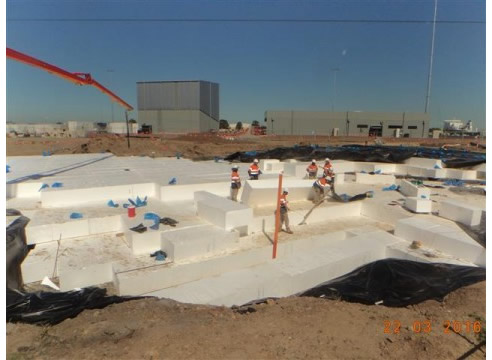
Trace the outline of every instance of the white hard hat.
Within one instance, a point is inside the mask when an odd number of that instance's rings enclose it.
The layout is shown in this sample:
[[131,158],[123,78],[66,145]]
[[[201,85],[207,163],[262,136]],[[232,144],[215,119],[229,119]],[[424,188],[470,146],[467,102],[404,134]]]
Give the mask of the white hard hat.
[[331,159],[327,158],[326,157],[325,162],[329,162],[330,160]]
[[239,168],[238,165],[234,165],[233,164],[232,169],[238,169]]
[[316,160],[314,159],[311,161],[314,163],[316,163]]
[[257,163],[259,162],[258,159],[253,159],[255,160],[252,162]]
[[285,193],[289,193],[289,192],[288,188],[283,188],[283,192]]

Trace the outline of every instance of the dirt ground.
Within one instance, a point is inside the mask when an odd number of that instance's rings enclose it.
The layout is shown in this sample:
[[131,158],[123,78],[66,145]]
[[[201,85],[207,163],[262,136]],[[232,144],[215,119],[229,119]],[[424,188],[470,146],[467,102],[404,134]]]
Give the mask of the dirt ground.
[[[7,137],[7,156],[28,155],[40,155],[45,151],[49,151],[53,154],[73,154],[110,152],[118,156],[153,156],[157,157],[174,156],[179,152],[184,157],[197,160],[202,159],[212,159],[216,156],[224,156],[237,151],[263,150],[283,146],[318,144],[322,146],[334,146],[346,144],[363,144],[374,145],[374,139],[364,137],[292,136],[257,136],[245,135],[232,140],[228,140],[214,135],[205,134],[201,135],[155,135],[151,137],[130,137],[130,149],[126,138],[114,136],[101,136],[89,138],[13,138]],[[437,139],[383,138],[382,142],[387,145],[430,146],[440,146],[451,144],[454,148],[472,151],[486,151],[480,147],[470,144],[485,144],[485,140],[465,139]]]
[[[169,300],[149,298],[113,305],[101,310],[86,310],[78,316],[51,327],[45,327],[21,324],[7,324],[7,359],[226,359],[413,359],[456,359],[470,350],[479,342],[485,328],[485,281],[455,291],[447,296],[443,303],[432,300],[403,308],[391,308],[374,305],[370,306],[333,300],[289,297],[239,309],[177,303]],[[446,331],[446,321],[459,321],[462,325],[461,332]],[[467,330],[465,321],[475,322],[477,317],[481,323],[481,333],[474,335],[472,326]],[[485,345],[471,354],[470,359],[485,359]],[[395,333],[395,321],[400,321],[399,333]],[[430,332],[423,332],[428,329],[426,321],[430,321]],[[390,327],[385,327],[385,321],[390,321]],[[385,328],[391,332],[385,335]]]

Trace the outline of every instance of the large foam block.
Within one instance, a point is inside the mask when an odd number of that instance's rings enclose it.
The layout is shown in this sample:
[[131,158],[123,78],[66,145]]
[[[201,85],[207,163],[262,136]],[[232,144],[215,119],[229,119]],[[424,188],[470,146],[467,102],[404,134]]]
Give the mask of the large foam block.
[[21,265],[23,279],[24,283],[28,283],[40,281],[46,276],[51,277],[59,275],[55,267],[55,263],[58,246],[58,242],[48,242],[50,243],[37,244],[35,248],[31,250]]
[[279,166],[281,165],[278,165],[281,162],[277,159],[261,159],[259,163],[259,166],[262,172],[266,173],[267,172],[271,172],[273,164],[277,164],[278,167]]
[[104,204],[110,199],[117,200],[125,200],[129,198],[136,198],[138,195],[140,198],[149,197],[149,198],[159,196],[159,186],[154,183],[145,183],[143,184],[135,184],[100,187],[77,189],[54,189],[42,192],[41,199],[43,207],[60,207],[79,206],[82,204],[100,202]]
[[446,172],[446,177],[448,178],[464,180],[473,180],[477,179],[477,172],[476,170],[472,170],[452,169],[448,168]]
[[395,165],[397,164],[378,163],[377,163],[375,164],[374,165],[374,172],[385,174],[391,174],[395,173]]
[[41,198],[41,193],[40,189],[43,183],[39,182],[24,182],[26,183],[8,184],[6,186],[6,192],[7,198]]
[[432,248],[473,263],[480,266],[485,266],[485,249],[460,229],[436,224],[424,219],[414,217],[401,220],[396,224],[395,232],[395,236],[402,238],[408,241],[421,241],[424,246]]
[[404,164],[394,164],[395,166],[394,174],[397,175],[402,176],[406,176],[408,173],[408,166]]
[[113,282],[114,276],[112,262],[100,264],[92,264],[80,269],[60,271],[59,278],[61,291],[68,291],[77,288],[81,288],[111,282]]
[[424,199],[416,197],[407,197],[405,200],[405,207],[411,211],[417,213],[428,213],[432,212],[432,201],[428,199]]
[[195,201],[197,205],[197,213],[199,217],[221,228],[229,231],[238,230],[241,235],[246,235],[248,231],[247,228],[253,217],[253,209],[245,205],[204,191],[195,192]]
[[353,173],[355,170],[355,163],[350,161],[336,160],[332,162],[333,170],[335,174],[348,173]]
[[157,230],[148,229],[145,233],[139,233],[130,230],[126,232],[126,238],[132,251],[134,255],[150,254],[156,251],[161,249],[161,236],[162,232]]
[[237,248],[239,244],[239,232],[229,232],[211,225],[209,225],[195,227],[177,230],[162,233],[161,249],[167,253],[169,260],[178,261],[198,256],[207,256],[228,250]]
[[393,225],[399,220],[410,216],[408,211],[398,206],[389,206],[385,203],[374,201],[377,199],[367,199],[362,203],[361,214],[362,215],[377,221]]
[[405,164],[410,165],[415,167],[426,168],[435,168],[436,164],[439,168],[443,168],[442,161],[438,159],[431,159],[415,157],[412,157],[404,161]]
[[[266,180],[258,180],[246,181],[241,197],[241,202],[252,207],[267,206],[276,205],[277,201],[278,179],[268,179]],[[289,189],[288,200],[291,202],[304,201],[312,198],[313,189],[312,188],[314,180],[283,179],[283,187]]]
[[290,176],[302,179],[306,176],[306,169],[308,165],[306,162],[306,164],[292,163],[285,163],[284,166],[284,175],[286,176]]
[[417,166],[413,166],[407,165],[407,175],[413,177],[426,177],[426,168],[419,167]]
[[402,180],[400,183],[400,192],[404,195],[410,197],[425,198],[429,199],[430,197],[430,189],[423,186],[419,186],[414,184],[407,180]]
[[451,200],[445,200],[440,203],[440,207],[439,216],[470,226],[479,225],[481,220],[482,214],[482,209],[478,207],[465,203],[461,201]]
[[364,173],[356,173],[356,183],[363,184],[394,184],[395,182],[395,176],[393,175],[381,175],[377,174],[373,175]]
[[354,162],[354,172],[358,173],[359,172],[364,172],[368,173],[373,172],[375,171],[374,167],[375,163],[371,162]]
[[160,197],[161,201],[166,202],[185,201],[194,199],[194,192],[207,190],[206,191],[219,196],[226,197],[230,194],[230,182],[220,182],[218,183],[188,184],[189,185],[168,185],[160,187]]
[[449,169],[424,169],[422,172],[423,176],[426,177],[435,179],[439,179],[446,178],[447,176],[447,170]]

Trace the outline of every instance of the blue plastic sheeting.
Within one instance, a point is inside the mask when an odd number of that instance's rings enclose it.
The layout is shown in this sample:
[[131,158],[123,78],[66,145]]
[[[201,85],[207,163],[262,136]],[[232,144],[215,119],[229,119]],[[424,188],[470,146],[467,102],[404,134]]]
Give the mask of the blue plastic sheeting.
[[257,151],[248,151],[244,153],[248,156],[255,156],[257,155]]
[[45,188],[48,188],[50,186],[47,184],[43,183],[39,190],[37,191],[40,191]]
[[457,179],[451,179],[444,181],[444,185],[453,186],[462,186],[464,185],[464,181]]
[[43,151],[42,154],[42,156],[51,156],[51,152],[49,151]]
[[138,195],[135,201],[129,198],[128,200],[133,206],[138,207],[146,206],[147,204],[147,196],[145,196],[144,200],[141,200]]
[[9,170],[12,168],[8,165],[6,165],[6,173],[8,173],[12,170]]
[[120,206],[112,201],[114,200],[109,200],[107,204],[110,208],[111,207],[116,208]]
[[385,187],[381,190],[386,191],[393,191],[398,189],[399,187],[397,185],[393,184],[393,185],[386,187]]
[[70,214],[70,219],[78,219],[83,218],[83,214],[75,212],[74,212]]
[[63,183],[59,182],[54,182],[56,183],[53,183],[51,187],[54,188],[58,188],[63,187]]
[[175,185],[177,183],[177,179],[174,177],[167,183],[170,185]]
[[160,216],[154,213],[145,213],[144,216],[144,220],[150,220],[154,221],[154,223],[150,228],[154,230],[158,230],[159,228],[160,220]]
[[167,257],[167,255],[164,251],[160,250],[157,251],[150,255],[151,257],[155,257],[155,260],[158,261],[165,261]]
[[376,171],[375,169],[374,174],[381,174],[381,170],[379,169],[377,170]]
[[434,169],[442,169],[442,167],[437,164],[435,166],[434,164]]

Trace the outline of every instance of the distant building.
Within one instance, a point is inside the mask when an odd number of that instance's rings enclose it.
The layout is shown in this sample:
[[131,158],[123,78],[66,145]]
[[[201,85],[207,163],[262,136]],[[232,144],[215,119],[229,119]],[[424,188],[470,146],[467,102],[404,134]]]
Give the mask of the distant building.
[[174,132],[178,133],[191,132],[206,132],[219,129],[219,121],[220,117],[219,106],[219,84],[206,81],[153,81],[149,82],[137,82],[137,99],[138,117],[139,123],[144,123],[153,127],[153,132]]
[[271,111],[269,110],[265,112],[265,124],[268,134],[287,135],[306,135],[365,136],[406,137],[419,138],[428,136],[428,132],[430,120],[429,114],[421,113],[397,112],[365,112],[361,111],[353,112],[277,111]]
[[444,120],[443,132],[445,136],[480,136],[480,131],[476,128],[474,132],[471,119],[466,124],[461,120],[454,119],[452,120]]

